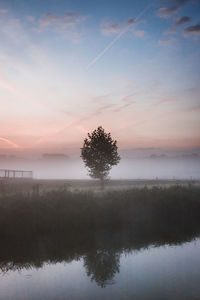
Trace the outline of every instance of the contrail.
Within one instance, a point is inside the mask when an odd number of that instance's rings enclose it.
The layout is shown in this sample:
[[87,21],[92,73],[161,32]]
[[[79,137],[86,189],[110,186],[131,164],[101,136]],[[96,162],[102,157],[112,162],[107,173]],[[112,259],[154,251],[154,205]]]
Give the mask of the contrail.
[[6,142],[8,144],[14,148],[20,148],[20,146],[8,139],[1,137],[0,136],[0,141]]
[[86,70],[86,71],[90,69],[106,52],[120,39],[122,35],[124,35],[129,28],[143,15],[144,15],[145,12],[151,7],[153,3],[152,3],[146,7],[145,8],[145,9],[141,11],[133,21],[129,23],[128,21],[128,23],[122,31],[107,45],[105,49],[101,52],[87,65]]

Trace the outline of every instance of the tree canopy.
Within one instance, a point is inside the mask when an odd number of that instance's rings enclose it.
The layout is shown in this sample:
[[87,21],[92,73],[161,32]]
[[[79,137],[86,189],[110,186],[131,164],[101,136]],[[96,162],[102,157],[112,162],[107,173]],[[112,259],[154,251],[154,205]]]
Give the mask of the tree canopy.
[[118,164],[120,160],[120,157],[117,151],[118,147],[117,146],[117,141],[112,139],[110,133],[106,133],[104,129],[100,126],[90,134],[88,132],[88,138],[85,138],[83,145],[81,149],[81,156],[86,166],[89,170],[89,174],[92,178],[99,179],[103,182],[107,177],[112,167],[113,166]]

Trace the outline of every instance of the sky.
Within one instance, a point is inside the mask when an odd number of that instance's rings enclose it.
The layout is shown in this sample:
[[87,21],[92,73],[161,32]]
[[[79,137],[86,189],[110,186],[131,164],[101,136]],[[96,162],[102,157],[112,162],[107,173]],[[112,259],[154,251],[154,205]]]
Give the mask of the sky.
[[124,149],[153,147],[186,149],[200,147],[200,85],[200,1],[196,0],[151,1],[147,0],[108,0],[104,1],[80,0],[0,0],[0,151],[36,151],[46,149],[60,152],[68,148],[80,148],[86,135],[101,125],[107,131],[118,141],[118,146]]

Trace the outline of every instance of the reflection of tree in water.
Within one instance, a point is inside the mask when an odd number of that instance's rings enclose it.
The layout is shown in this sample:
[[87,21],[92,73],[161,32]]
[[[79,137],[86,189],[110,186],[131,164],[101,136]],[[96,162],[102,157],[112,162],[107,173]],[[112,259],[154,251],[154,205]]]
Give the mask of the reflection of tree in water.
[[128,230],[124,229],[120,231],[103,231],[90,232],[86,231],[80,232],[73,232],[67,235],[61,234],[44,236],[44,235],[24,237],[20,239],[11,237],[7,238],[1,238],[0,259],[0,273],[4,274],[10,271],[23,270],[32,268],[36,269],[41,268],[46,264],[53,264],[65,262],[67,263],[76,260],[84,259],[84,265],[88,276],[97,283],[101,287],[114,283],[113,280],[116,273],[119,273],[120,263],[120,253],[124,252],[128,253],[132,251],[139,251],[140,249],[147,248],[151,245],[159,246],[167,244],[170,245],[176,245],[191,241],[194,237],[199,237],[200,231],[199,225],[195,222],[186,227],[180,226],[167,228],[163,226],[146,227],[138,226],[132,227]]
[[116,273],[119,273],[120,263],[120,254],[115,252],[112,250],[103,249],[99,249],[94,251],[87,254],[88,255],[84,257],[84,264],[88,276],[91,277],[91,281],[95,280],[97,284],[103,288],[107,286],[106,285],[114,283],[113,279]]

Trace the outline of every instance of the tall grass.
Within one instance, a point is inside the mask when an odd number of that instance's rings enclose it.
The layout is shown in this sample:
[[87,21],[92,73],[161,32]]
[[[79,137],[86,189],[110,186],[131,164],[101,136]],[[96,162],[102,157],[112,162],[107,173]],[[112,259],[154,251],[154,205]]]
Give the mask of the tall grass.
[[150,236],[155,234],[160,235],[176,235],[177,232],[182,231],[188,232],[192,230],[199,230],[200,226],[200,188],[189,186],[187,187],[176,186],[168,188],[147,188],[108,192],[97,195],[91,192],[84,192],[74,193],[67,191],[54,191],[48,192],[42,195],[32,195],[28,196],[21,194],[0,197],[0,237],[20,237],[47,234],[80,232],[94,232],[98,230],[111,230],[134,229],[135,234],[146,235]]

